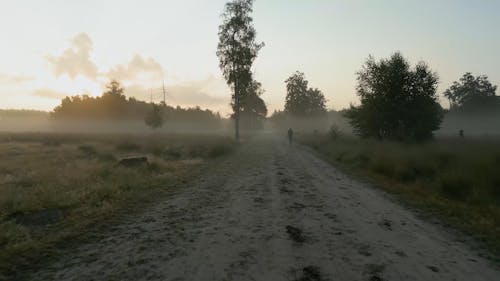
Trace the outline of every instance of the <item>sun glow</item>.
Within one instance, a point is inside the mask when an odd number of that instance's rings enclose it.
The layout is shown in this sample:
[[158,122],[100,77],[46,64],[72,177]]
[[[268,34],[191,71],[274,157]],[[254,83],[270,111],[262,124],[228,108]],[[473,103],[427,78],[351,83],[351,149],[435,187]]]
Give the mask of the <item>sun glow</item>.
[[100,83],[81,76],[79,76],[74,79],[72,79],[66,76],[62,76],[55,80],[51,83],[50,88],[56,91],[70,96],[79,95],[88,95],[93,97],[102,95],[103,89],[103,83]]

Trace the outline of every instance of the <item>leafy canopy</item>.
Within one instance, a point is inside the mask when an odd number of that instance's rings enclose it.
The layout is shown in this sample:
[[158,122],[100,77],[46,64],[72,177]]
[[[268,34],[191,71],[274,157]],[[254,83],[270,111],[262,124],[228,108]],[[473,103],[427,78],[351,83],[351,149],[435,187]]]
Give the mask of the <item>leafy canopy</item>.
[[399,140],[411,139],[420,140],[432,137],[433,131],[438,129],[443,117],[442,109],[437,101],[438,97],[436,93],[438,78],[436,73],[432,72],[424,62],[420,62],[412,69],[401,53],[396,52],[388,59],[383,59],[377,62],[371,55],[365,63],[361,71],[357,72],[357,93],[361,101],[361,106],[352,106],[346,113],[355,132],[362,137],[375,137],[380,139],[387,138]]
[[468,72],[461,77],[459,81],[455,81],[444,93],[444,96],[450,101],[450,109],[453,111],[475,111],[494,110],[500,108],[500,103],[496,95],[497,86],[491,84],[486,75],[474,76]]
[[219,59],[219,65],[225,78],[227,83],[233,91],[231,105],[235,114],[233,116],[235,120],[235,131],[236,139],[239,140],[239,128],[240,112],[242,109],[242,102],[245,98],[245,95],[252,92],[248,89],[253,82],[251,67],[257,56],[258,52],[265,44],[256,42],[256,31],[253,25],[253,20],[250,15],[253,10],[253,0],[234,0],[226,3],[223,15],[223,22],[219,27],[219,41],[216,52]]
[[261,96],[264,92],[264,91],[260,82],[252,80],[247,88],[245,93],[241,102],[242,113],[251,117],[255,119],[265,119],[267,112],[267,107]]
[[228,84],[233,90],[232,100],[233,108],[238,106],[240,96],[252,81],[251,67],[259,51],[265,44],[256,42],[256,31],[253,25],[253,20],[250,15],[253,10],[253,0],[235,0],[230,2],[226,3],[223,15],[223,22],[219,27],[219,42],[217,48],[217,55],[219,59],[219,65]]
[[[100,96],[93,97],[88,95],[65,97],[57,107],[50,114],[53,120],[64,121],[64,120],[99,121],[144,121],[144,117],[151,111],[151,104],[131,97],[127,98],[124,94],[124,90],[117,81],[111,81],[107,86],[105,92]],[[198,107],[192,108],[185,108],[162,105],[162,115],[173,124],[191,124],[203,127],[216,127],[220,125],[221,118],[219,114],[208,110],[204,110]]]
[[316,88],[308,88],[308,82],[305,77],[304,73],[298,71],[293,74],[285,81],[287,92],[285,104],[285,111],[293,116],[306,117],[321,115],[326,113],[326,100],[322,92]]

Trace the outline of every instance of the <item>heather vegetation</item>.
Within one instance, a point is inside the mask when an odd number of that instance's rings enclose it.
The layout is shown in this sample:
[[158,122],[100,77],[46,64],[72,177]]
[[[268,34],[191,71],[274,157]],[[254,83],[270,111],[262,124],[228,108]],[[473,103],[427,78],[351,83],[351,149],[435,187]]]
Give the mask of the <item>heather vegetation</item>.
[[[13,265],[17,266],[28,263],[39,254],[49,250],[63,239],[74,236],[89,226],[103,221],[122,211],[152,200],[180,188],[209,162],[230,152],[234,142],[224,137],[196,135],[198,136],[161,135],[157,134],[152,136],[130,135],[22,133],[18,134],[2,133],[0,138],[0,213],[0,272],[14,270]],[[118,165],[118,160],[131,155],[142,155],[148,158],[148,164],[131,167]]]
[[332,133],[328,135],[303,137],[303,142],[313,148],[323,157],[334,165],[352,173],[370,180],[386,190],[399,195],[414,205],[431,211],[432,214],[472,234],[480,240],[486,242],[491,249],[500,254],[500,175],[497,170],[500,165],[500,149],[497,139],[474,139],[446,138],[424,143],[404,143],[392,141],[364,140]]

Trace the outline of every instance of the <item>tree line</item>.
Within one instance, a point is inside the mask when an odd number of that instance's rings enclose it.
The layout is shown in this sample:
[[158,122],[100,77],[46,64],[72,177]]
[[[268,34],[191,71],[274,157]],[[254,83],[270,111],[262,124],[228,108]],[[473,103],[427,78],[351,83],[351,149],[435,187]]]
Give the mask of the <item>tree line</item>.
[[[497,86],[491,84],[485,75],[475,76],[468,72],[443,93],[450,103],[450,110],[444,110],[438,102],[437,88],[439,77],[423,60],[412,67],[400,52],[396,52],[386,59],[376,60],[370,55],[357,75],[356,92],[360,100],[359,105],[352,105],[341,113],[348,119],[355,133],[361,137],[368,138],[403,140],[424,140],[432,137],[434,131],[439,129],[445,113],[459,114],[500,113],[500,100],[496,93]],[[222,73],[232,92],[230,104],[233,112],[231,116],[235,121],[235,138],[239,138],[240,127],[253,129],[260,128],[268,113],[267,107],[262,97],[264,91],[260,82],[256,81],[251,67],[265,43],[256,41],[256,33],[251,15],[253,8],[253,0],[234,0],[226,3],[222,17],[223,21],[219,28],[219,41],[216,52]],[[149,127],[156,128],[161,127],[164,122],[192,122],[204,126],[218,123],[221,118],[218,113],[196,107],[184,109],[179,107],[174,108],[165,104],[155,105],[124,96],[123,89],[117,81],[112,81],[101,97],[80,96],[66,97],[50,115],[55,119],[109,119],[113,120],[134,119],[142,119]],[[326,98],[321,90],[310,85],[303,72],[297,71],[284,81],[286,86],[286,94],[284,110],[273,113],[271,120],[284,120],[288,117],[317,119],[327,116]]]
[[[439,79],[437,73],[433,72],[425,62],[421,61],[412,67],[399,51],[389,58],[376,61],[371,55],[357,74],[356,92],[360,100],[359,106],[352,105],[344,112],[356,134],[364,138],[392,139],[397,140],[423,140],[431,138],[442,122],[445,111],[438,102],[437,86]],[[222,72],[232,90],[232,104],[234,113],[236,138],[239,139],[239,123],[241,112],[244,111],[245,101],[260,96],[252,91],[252,84],[257,82],[253,78],[251,67],[259,51],[265,44],[256,42],[256,31],[252,24],[251,16],[253,0],[234,0],[226,3],[222,24],[219,28],[219,42],[217,52]],[[500,101],[495,92],[497,87],[492,85],[485,75],[474,77],[471,73],[467,73],[443,93],[450,102],[450,113],[461,114],[479,112],[500,112]],[[287,92],[284,111],[275,112],[271,118],[275,120],[283,120],[286,116],[297,117],[320,117],[326,114],[326,100],[322,92],[316,88],[310,88],[304,74],[298,71],[285,80]]]
[[190,108],[173,107],[162,103],[158,105],[138,100],[132,97],[127,98],[124,94],[124,90],[118,81],[113,80],[106,86],[106,90],[101,96],[93,97],[86,95],[69,96],[64,98],[61,102],[50,114],[52,119],[58,121],[76,120],[99,121],[105,120],[110,121],[118,121],[147,120],[151,121],[151,112],[155,111],[161,120],[161,124],[156,125],[158,121],[146,122],[148,126],[155,123],[152,127],[157,128],[164,122],[178,123],[182,124],[189,123],[197,124],[204,127],[212,127],[219,126],[222,118],[219,114],[208,109],[204,110],[198,107]]

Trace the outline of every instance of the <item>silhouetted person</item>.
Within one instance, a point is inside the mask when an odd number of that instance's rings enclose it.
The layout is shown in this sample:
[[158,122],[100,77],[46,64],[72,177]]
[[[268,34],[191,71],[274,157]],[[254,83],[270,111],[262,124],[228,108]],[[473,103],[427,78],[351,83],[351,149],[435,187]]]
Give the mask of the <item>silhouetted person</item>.
[[464,136],[464,132],[462,128],[461,130],[460,128],[459,133],[460,138],[462,138],[463,140]]
[[289,128],[287,133],[288,133],[289,144],[291,145],[292,144],[293,136],[293,132],[292,128]]

